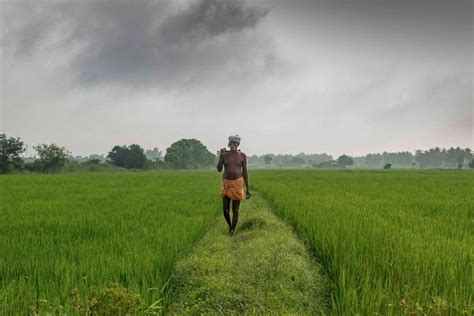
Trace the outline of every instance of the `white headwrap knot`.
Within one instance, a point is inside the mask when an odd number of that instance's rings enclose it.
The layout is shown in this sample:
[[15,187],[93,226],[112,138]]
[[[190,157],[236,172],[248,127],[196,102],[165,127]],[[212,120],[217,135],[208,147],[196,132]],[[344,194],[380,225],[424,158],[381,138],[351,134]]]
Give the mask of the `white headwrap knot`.
[[239,135],[237,133],[236,135],[232,135],[228,137],[229,142],[234,141],[238,142],[239,144],[241,140],[241,139]]

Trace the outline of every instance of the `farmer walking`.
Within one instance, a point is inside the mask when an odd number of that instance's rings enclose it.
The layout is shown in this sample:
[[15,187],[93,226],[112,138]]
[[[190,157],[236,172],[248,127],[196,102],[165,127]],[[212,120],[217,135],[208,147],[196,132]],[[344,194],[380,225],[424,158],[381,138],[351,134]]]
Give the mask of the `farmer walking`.
[[[220,151],[219,161],[217,165],[218,172],[221,172],[224,166],[224,172],[221,184],[220,194],[223,199],[223,206],[224,216],[229,228],[229,233],[233,234],[238,221],[240,202],[244,199],[243,182],[245,182],[246,190],[245,197],[248,199],[251,195],[249,188],[247,169],[247,164],[246,155],[238,150],[241,138],[237,135],[233,135],[228,138],[229,141],[228,146],[230,150],[223,148]],[[229,210],[232,202],[232,211],[233,215],[231,222]]]

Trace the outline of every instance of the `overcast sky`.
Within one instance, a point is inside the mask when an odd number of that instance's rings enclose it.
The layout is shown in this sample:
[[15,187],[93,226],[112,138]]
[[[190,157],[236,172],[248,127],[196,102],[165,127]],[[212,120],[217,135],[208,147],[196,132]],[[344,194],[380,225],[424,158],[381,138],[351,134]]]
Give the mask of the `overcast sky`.
[[65,146],[75,155],[106,153],[115,145],[137,143],[146,148],[158,147],[164,151],[173,142],[182,138],[198,138],[213,152],[226,146],[228,134],[239,134],[242,138],[241,149],[248,154],[281,153],[319,153],[360,155],[373,152],[427,149],[433,146],[449,146],[474,147],[473,54],[473,1],[449,0],[439,2],[426,0],[360,1],[243,1],[205,0],[183,1],[16,1],[1,1],[1,81],[0,132],[20,138],[31,146],[40,143],[55,143]]

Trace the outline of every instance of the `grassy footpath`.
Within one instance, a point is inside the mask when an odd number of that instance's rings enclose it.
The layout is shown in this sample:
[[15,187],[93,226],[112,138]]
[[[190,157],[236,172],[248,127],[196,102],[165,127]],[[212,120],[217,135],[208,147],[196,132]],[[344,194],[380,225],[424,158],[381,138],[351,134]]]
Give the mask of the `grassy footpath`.
[[243,203],[239,223],[233,236],[228,235],[224,219],[220,218],[217,222],[195,246],[192,252],[177,263],[175,275],[172,283],[175,287],[173,303],[170,307],[170,312],[183,314],[216,313],[265,313],[326,314],[327,310],[325,297],[328,297],[326,280],[321,276],[317,263],[313,262],[301,241],[296,238],[289,225],[283,222],[270,212],[268,202],[257,194]]

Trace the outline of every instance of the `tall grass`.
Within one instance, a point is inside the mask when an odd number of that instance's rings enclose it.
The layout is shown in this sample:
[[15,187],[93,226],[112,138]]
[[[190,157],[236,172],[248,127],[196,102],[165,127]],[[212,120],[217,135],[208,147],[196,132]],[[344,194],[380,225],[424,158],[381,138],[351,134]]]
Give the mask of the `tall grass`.
[[16,175],[0,177],[0,315],[25,314],[40,310],[42,306],[47,306],[49,310],[72,313],[71,292],[77,287],[86,292],[95,286],[101,286],[111,282],[117,282],[132,292],[140,294],[148,305],[162,298],[161,304],[166,304],[169,293],[168,281],[179,254],[190,250],[192,243],[202,235],[209,223],[213,221],[220,212],[218,193],[218,174],[207,172],[154,172],[140,173],[33,175]]
[[474,173],[466,171],[389,171],[316,171],[295,170],[291,171],[259,171],[252,174],[253,184],[276,205],[278,214],[294,225],[322,260],[333,283],[333,313],[340,315],[371,315],[375,314],[396,315],[404,313],[417,314],[473,314],[474,275],[473,270],[474,246]]

